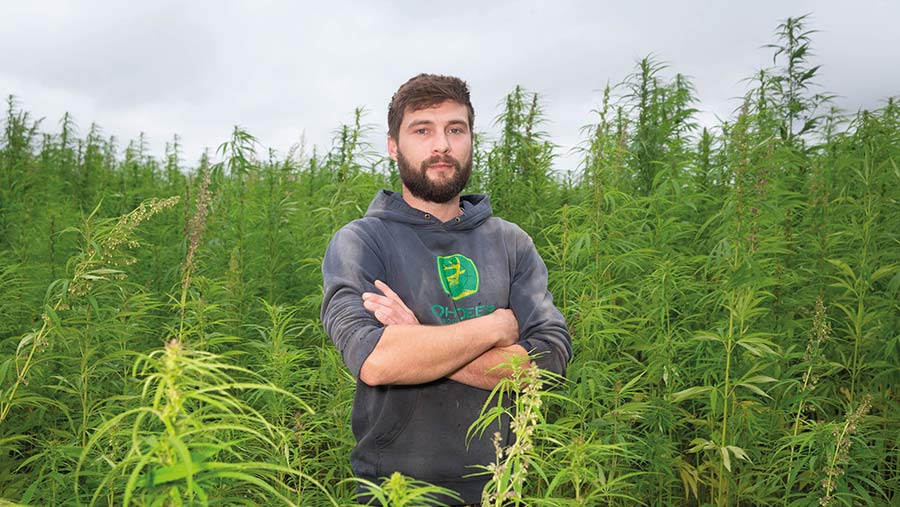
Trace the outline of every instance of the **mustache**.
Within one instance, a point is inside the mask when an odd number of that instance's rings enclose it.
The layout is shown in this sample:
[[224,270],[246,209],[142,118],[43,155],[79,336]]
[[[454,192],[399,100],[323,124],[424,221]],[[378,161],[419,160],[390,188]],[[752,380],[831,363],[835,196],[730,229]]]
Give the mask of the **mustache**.
[[458,169],[462,168],[459,161],[449,155],[435,155],[422,161],[421,168],[424,169],[431,165],[438,164],[448,164],[453,166]]

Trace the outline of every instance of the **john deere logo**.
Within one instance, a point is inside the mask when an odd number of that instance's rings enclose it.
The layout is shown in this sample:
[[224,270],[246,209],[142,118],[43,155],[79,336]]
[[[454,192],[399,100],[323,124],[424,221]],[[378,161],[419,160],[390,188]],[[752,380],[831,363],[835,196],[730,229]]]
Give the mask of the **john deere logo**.
[[472,260],[460,254],[456,254],[448,256],[437,256],[437,267],[439,276],[443,289],[455,301],[477,292],[479,288],[479,277],[477,269]]

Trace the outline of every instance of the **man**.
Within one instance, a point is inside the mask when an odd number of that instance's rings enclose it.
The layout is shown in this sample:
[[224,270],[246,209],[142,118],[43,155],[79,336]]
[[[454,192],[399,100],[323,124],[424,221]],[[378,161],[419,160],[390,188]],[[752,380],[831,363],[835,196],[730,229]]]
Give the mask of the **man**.
[[[547,289],[547,270],[528,235],[513,224],[491,216],[490,200],[484,195],[460,195],[471,173],[474,114],[466,83],[458,78],[421,74],[401,86],[392,99],[388,114],[388,148],[402,179],[402,194],[381,190],[364,216],[339,230],[330,243],[323,262],[324,298],[321,317],[325,328],[357,381],[351,424],[357,444],[350,457],[355,476],[376,482],[394,471],[456,491],[466,504],[478,503],[487,478],[478,467],[496,461],[490,434],[466,442],[466,433],[494,387],[510,371],[494,367],[508,361],[511,356],[529,356],[541,368],[563,375],[571,353],[571,339]],[[500,429],[504,444],[511,443],[508,422]]]

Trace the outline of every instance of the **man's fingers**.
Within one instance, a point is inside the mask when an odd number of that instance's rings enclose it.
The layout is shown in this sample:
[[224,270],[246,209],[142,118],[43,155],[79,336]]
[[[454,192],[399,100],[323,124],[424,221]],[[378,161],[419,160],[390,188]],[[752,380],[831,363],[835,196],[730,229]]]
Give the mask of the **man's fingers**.
[[414,314],[408,307],[399,295],[395,292],[384,282],[380,280],[375,280],[374,284],[378,289],[382,291],[385,296],[400,306],[400,308],[414,318]]
[[374,284],[384,295],[404,305],[405,305],[400,297],[384,282],[380,280],[375,280]]
[[376,287],[380,290],[386,291],[384,295],[368,292],[362,294],[364,308],[374,313],[381,312],[375,316],[383,325],[396,324],[417,324],[419,323],[415,315],[386,284],[376,282]]
[[364,301],[363,305],[368,311],[372,312],[375,317],[381,324],[386,325],[395,324],[399,323],[397,319],[394,315],[393,309],[370,300],[368,301]]
[[363,293],[363,302],[369,302],[383,306],[389,307],[392,306],[397,306],[397,302],[387,297],[373,293]]
[[390,311],[391,307],[388,305],[383,304],[375,300],[369,299],[371,300],[365,300],[363,303],[364,308],[374,313],[379,311],[383,312]]
[[396,303],[400,308],[404,312],[417,323],[419,323],[412,311],[398,295],[386,284],[380,280],[376,280],[376,287],[383,291],[386,297],[387,297]]
[[394,324],[417,324],[418,322],[413,313],[404,307],[401,307],[392,300],[386,297],[372,294],[363,301],[364,308],[374,314],[377,320],[385,325]]
[[375,312],[374,311],[374,315],[378,321],[385,326],[397,323],[388,317],[387,313],[380,310]]

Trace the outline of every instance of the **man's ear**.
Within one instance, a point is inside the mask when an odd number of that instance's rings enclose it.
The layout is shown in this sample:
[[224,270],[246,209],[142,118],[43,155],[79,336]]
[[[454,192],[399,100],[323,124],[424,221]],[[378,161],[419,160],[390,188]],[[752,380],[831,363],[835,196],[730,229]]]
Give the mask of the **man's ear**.
[[397,161],[398,146],[396,140],[392,136],[388,135],[388,149],[390,157],[395,161]]

